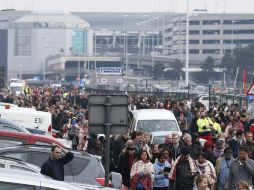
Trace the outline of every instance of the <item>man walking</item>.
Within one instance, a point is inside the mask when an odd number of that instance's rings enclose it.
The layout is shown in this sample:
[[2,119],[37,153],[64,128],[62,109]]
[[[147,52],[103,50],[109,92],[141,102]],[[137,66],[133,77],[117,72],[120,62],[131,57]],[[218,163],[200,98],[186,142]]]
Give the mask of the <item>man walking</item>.
[[252,178],[254,175],[254,161],[248,158],[248,149],[245,147],[240,147],[239,150],[239,154],[238,158],[231,163],[230,168],[228,183],[229,190],[235,190],[237,189],[237,185],[239,181],[246,181],[251,187],[252,183]]
[[[64,165],[70,162],[73,158],[73,154],[65,149],[57,145],[53,145],[52,149],[51,150],[51,155],[48,160],[44,163],[43,164],[41,168],[41,173],[50,177],[51,177],[56,180],[63,181],[64,181]],[[61,157],[63,151],[64,154],[65,152],[65,156]]]

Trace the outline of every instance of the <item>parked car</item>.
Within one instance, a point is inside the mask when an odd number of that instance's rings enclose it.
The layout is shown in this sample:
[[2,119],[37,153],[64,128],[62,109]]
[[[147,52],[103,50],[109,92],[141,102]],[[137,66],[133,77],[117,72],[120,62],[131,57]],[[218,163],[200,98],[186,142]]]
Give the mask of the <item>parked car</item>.
[[0,141],[0,148],[6,147],[17,146],[21,144],[20,142],[15,141],[1,140]]
[[36,173],[40,173],[40,167],[34,165],[26,162],[21,161],[17,159],[5,157],[0,157],[0,168],[15,169],[21,170],[24,171],[28,171]]
[[[102,166],[100,157],[88,154],[87,152],[79,152],[73,151],[74,157],[72,161],[66,165],[64,169],[65,175],[65,181],[71,182],[82,183],[86,183],[94,185],[102,185],[98,181],[105,177],[105,173],[103,165]],[[48,159],[51,153],[51,147],[47,146],[27,145],[22,145],[20,146],[12,147],[0,148],[0,156],[9,157],[13,158],[36,165],[36,166],[41,167],[44,162]]]
[[17,132],[21,132],[25,133],[30,134],[30,133],[26,128],[19,124],[10,120],[5,119],[1,118],[0,119],[0,131],[4,131]]
[[46,135],[46,131],[40,130],[41,129],[31,128],[25,128],[32,134],[45,135]]
[[131,131],[129,132],[138,131],[150,132],[163,131],[171,132],[173,131],[180,132],[180,128],[179,127],[176,119],[174,115],[171,111],[162,109],[141,109],[143,110],[139,110],[133,111],[133,118],[131,122]]
[[57,144],[62,147],[69,148],[70,148],[70,145],[66,144],[63,143],[52,137],[49,137],[41,135],[37,135],[22,133],[13,132],[5,131],[0,131],[0,142],[8,141],[10,142],[14,142],[18,144],[29,144],[46,145],[51,146],[53,143]]
[[[31,172],[23,171],[12,169],[0,169],[0,189],[3,190],[40,190],[38,189],[43,190],[109,190],[109,188],[82,184],[83,185],[77,184],[75,184],[59,181],[54,180],[48,177],[41,174],[36,174]],[[111,187],[110,190],[112,190]]]

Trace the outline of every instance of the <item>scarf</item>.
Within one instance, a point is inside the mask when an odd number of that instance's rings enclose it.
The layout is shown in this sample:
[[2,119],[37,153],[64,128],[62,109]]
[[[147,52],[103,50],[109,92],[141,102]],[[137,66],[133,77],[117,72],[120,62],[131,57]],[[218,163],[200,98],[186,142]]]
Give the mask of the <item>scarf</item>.
[[145,190],[151,190],[152,188],[152,181],[151,176],[145,176],[141,177],[139,176],[139,172],[144,172],[144,170],[148,170],[150,173],[150,174],[154,173],[154,168],[150,160],[145,160],[147,161],[138,160],[140,161],[135,162],[132,166],[130,177],[131,177],[131,188],[132,190],[136,190],[136,186],[139,181],[143,186]]
[[216,180],[216,172],[214,167],[211,162],[207,160],[205,163],[201,164],[197,161],[196,160],[196,164],[198,168],[200,175],[204,175],[203,174],[207,175],[208,179],[209,182],[213,182],[211,181],[215,182]]
[[[179,164],[180,164],[182,160],[182,156],[183,155],[179,156],[173,164],[172,168],[169,175],[169,178],[175,181],[176,179],[176,171]],[[197,168],[195,166],[195,162],[189,155],[188,158],[187,158],[189,162],[191,170],[192,174],[193,173],[197,172]]]
[[150,171],[148,172],[150,173],[154,173],[154,169],[153,164],[149,161],[151,160],[147,160],[145,161],[140,160],[134,163],[133,164],[131,170],[130,176],[131,178],[136,174],[140,172],[144,172],[144,170]]

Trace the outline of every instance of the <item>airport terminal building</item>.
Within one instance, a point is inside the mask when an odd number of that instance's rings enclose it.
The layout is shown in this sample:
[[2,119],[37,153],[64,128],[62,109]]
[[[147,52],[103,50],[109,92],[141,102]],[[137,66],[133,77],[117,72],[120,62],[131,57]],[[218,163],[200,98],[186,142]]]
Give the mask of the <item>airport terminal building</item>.
[[[161,61],[167,66],[176,59],[180,59],[185,63],[186,41],[186,15],[182,14],[162,13],[87,13],[76,12],[72,13],[56,13],[7,10],[0,11],[0,75],[6,81],[11,78],[20,78],[27,79],[31,78],[46,79],[52,79],[72,81],[79,77],[83,79],[85,75],[92,75],[97,76],[98,71],[111,71],[121,79],[125,74],[126,67],[131,70],[142,67],[146,69]],[[191,14],[189,25],[189,42],[190,68],[193,63],[199,64],[205,60],[207,56],[211,56],[219,63],[225,53],[231,53],[236,46],[243,47],[254,43],[254,14],[211,14],[204,13],[200,14]],[[97,82],[101,80],[107,81],[103,78],[96,78]],[[128,58],[129,65],[125,64]],[[150,61],[154,58],[154,62]]]
[[[197,60],[197,62],[201,62],[205,60],[208,56],[211,56],[219,63],[225,53],[232,54],[235,47],[244,47],[254,43],[254,14],[208,14],[204,13],[202,14],[194,14],[190,15],[189,20],[189,55],[191,60]],[[179,59],[184,59],[186,50],[186,15],[177,15],[173,18],[172,22],[165,26],[164,35],[164,45],[168,47],[169,51],[163,53],[170,55],[175,55]]]

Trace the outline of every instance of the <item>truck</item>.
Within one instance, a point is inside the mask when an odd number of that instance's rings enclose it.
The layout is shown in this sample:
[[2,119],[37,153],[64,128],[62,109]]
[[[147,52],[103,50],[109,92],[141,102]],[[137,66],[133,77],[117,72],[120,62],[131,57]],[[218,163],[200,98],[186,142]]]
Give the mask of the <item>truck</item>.
[[25,81],[20,79],[10,79],[9,86],[9,88],[11,92],[16,94],[18,95],[23,93],[25,86]]
[[19,107],[2,105],[2,107],[0,103],[0,117],[2,118],[11,120],[24,126],[30,126],[34,128],[38,129],[51,133],[51,117],[52,117],[51,113],[48,112],[38,111],[34,109],[30,108],[23,108]]

